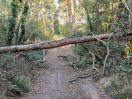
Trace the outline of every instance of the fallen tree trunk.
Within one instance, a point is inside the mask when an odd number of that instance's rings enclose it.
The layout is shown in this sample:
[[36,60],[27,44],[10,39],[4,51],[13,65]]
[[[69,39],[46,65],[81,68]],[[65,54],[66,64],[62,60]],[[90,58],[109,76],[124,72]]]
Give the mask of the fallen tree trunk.
[[[10,46],[4,47],[0,47],[0,53],[9,52],[26,51],[31,50],[48,49],[54,48],[58,47],[72,44],[82,43],[92,41],[97,41],[96,37],[97,38],[102,39],[106,39],[115,37],[115,34],[113,37],[113,33],[108,33],[110,34],[105,34],[90,36],[76,37],[63,39],[61,40],[49,41],[43,42],[32,44],[24,45]],[[116,37],[118,37],[121,35],[117,34],[116,33]]]

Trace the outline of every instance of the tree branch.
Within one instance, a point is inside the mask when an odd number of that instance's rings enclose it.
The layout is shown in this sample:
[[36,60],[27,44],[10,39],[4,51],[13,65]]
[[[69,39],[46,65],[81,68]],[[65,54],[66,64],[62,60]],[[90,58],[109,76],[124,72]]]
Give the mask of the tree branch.
[[[106,66],[107,59],[110,53],[110,51],[108,45],[106,45],[106,43],[102,40],[96,37],[97,41],[98,41],[102,43],[103,43],[107,50],[107,53],[105,57],[103,66],[103,70],[102,74],[104,75],[105,70]],[[110,39],[112,37],[107,38]]]
[[82,47],[93,56],[93,63],[92,61],[93,69],[94,69],[98,72],[99,71],[95,66],[95,58],[96,58],[94,53],[89,50],[83,43],[81,43]]

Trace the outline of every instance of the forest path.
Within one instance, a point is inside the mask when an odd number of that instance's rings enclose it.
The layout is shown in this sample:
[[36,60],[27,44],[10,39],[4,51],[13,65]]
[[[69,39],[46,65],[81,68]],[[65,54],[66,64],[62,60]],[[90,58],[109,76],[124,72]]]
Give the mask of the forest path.
[[69,56],[74,58],[74,54],[71,46],[66,46],[64,47],[63,47],[52,49],[49,50],[46,56],[46,60],[45,62],[46,66],[47,67],[40,70],[36,78],[35,77],[35,82],[33,83],[31,92],[28,93],[22,97],[20,98],[23,99],[110,99],[98,88],[91,78],[88,78],[80,79],[72,83],[68,82],[75,79],[75,75],[79,74],[77,73],[78,72],[71,67],[67,65],[69,64],[63,60],[58,59],[59,54],[60,55],[65,56]]

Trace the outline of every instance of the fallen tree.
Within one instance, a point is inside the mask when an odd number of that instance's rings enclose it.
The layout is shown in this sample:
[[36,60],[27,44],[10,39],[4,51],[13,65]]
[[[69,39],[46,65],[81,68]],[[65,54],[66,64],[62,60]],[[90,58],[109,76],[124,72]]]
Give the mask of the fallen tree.
[[117,34],[116,35],[112,33],[110,33],[108,34],[95,35],[91,36],[75,37],[71,38],[71,37],[60,40],[49,41],[36,43],[35,44],[21,45],[14,46],[0,47],[0,53],[9,52],[25,51],[32,50],[48,49],[54,48],[67,45],[81,43],[93,41],[97,41],[97,37],[99,39],[106,39],[111,38],[111,39],[115,37],[122,37],[125,35],[121,35]]

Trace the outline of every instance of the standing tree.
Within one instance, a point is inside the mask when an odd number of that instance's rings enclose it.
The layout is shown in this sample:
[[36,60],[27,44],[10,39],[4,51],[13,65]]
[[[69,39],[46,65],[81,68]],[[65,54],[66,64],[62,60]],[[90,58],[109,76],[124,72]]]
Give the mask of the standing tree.
[[81,4],[82,2],[82,6],[83,6],[86,13],[87,21],[87,29],[90,29],[91,32],[93,32],[93,28],[92,24],[89,13],[89,6],[88,5],[89,1],[87,0],[80,0]]
[[17,12],[19,4],[19,0],[12,0],[11,5],[11,16],[9,16],[9,19],[8,23],[9,21],[8,26],[8,31],[6,37],[5,41],[6,39],[5,43],[6,41],[6,45],[11,45],[12,43],[13,36],[15,31],[16,21],[17,16],[18,14],[18,10]]
[[60,32],[59,26],[58,15],[57,10],[54,14],[54,33],[58,35],[62,34]]
[[119,29],[123,32],[121,33],[127,34],[129,25],[129,12],[126,6],[123,1],[124,0],[118,0],[118,16],[117,14],[118,19],[118,23]]
[[21,24],[21,30],[18,42],[18,44],[23,44],[24,43],[25,29],[26,17],[27,19],[28,11],[29,7],[27,1],[24,6],[23,13],[22,11]]

